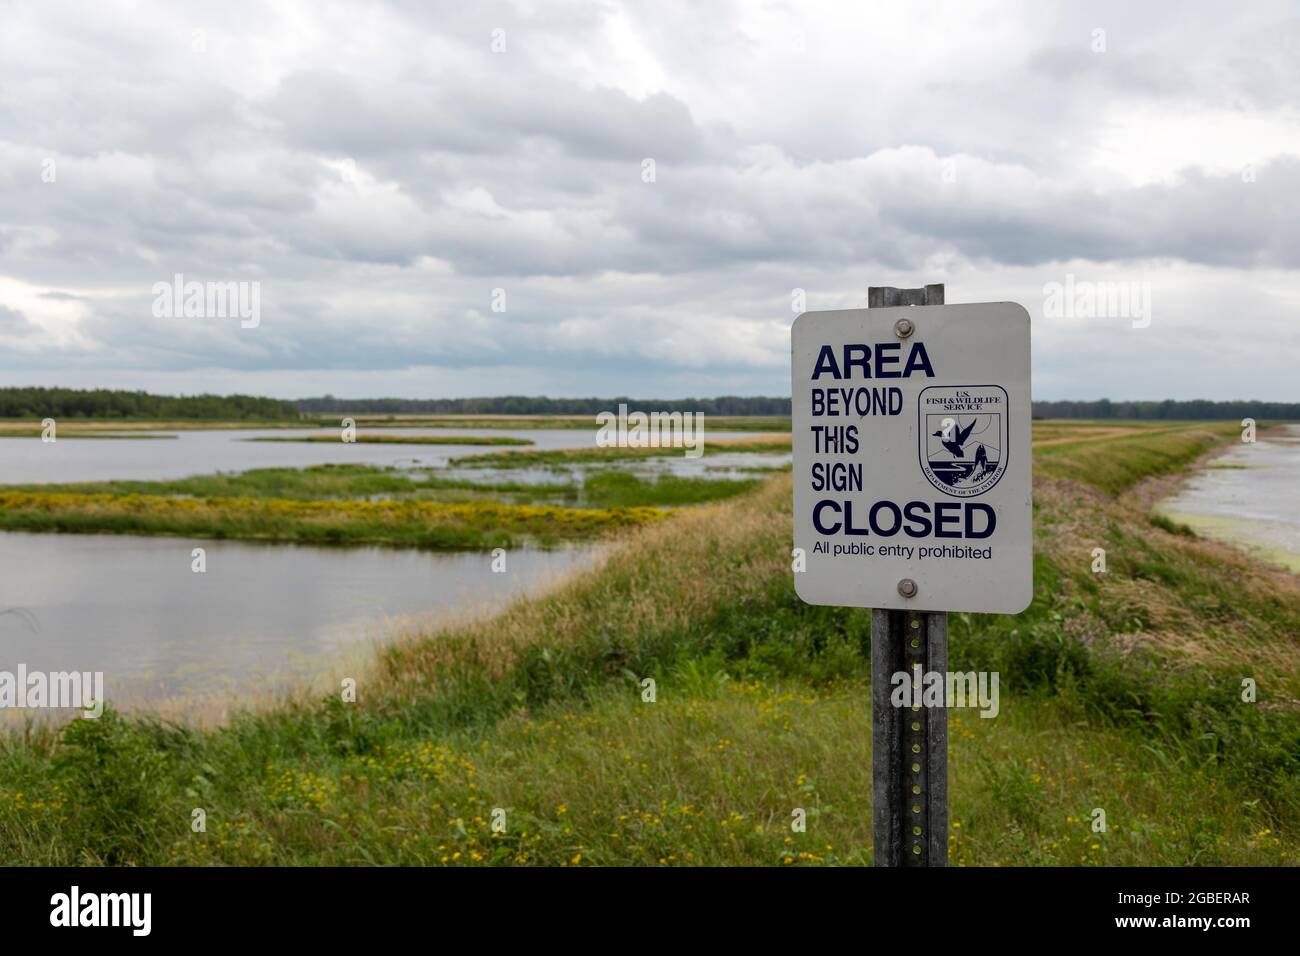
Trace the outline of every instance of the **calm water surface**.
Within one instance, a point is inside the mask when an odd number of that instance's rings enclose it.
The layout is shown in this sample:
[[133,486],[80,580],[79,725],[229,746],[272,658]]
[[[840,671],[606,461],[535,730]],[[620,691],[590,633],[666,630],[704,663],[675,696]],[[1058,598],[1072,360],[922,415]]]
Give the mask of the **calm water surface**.
[[[347,646],[388,638],[402,628],[445,620],[449,614],[493,608],[593,559],[593,548],[546,551],[510,550],[505,573],[492,573],[490,553],[455,554],[372,548],[343,549],[111,535],[0,533],[0,669],[14,671],[20,661],[31,671],[104,671],[108,702],[128,706],[171,698],[196,698],[222,691],[236,701],[241,690],[270,687],[291,678],[322,673]],[[206,573],[191,571],[191,547],[206,548]]]
[[[66,438],[47,443],[34,438],[0,438],[0,484],[63,483],[115,480],[160,480],[273,467],[304,467],[328,463],[356,463],[388,466],[443,467],[458,457],[508,450],[505,446],[461,445],[400,445],[333,442],[266,442],[245,440],[251,438],[329,434],[330,429],[234,429],[163,432],[176,438],[146,439],[104,439]],[[532,440],[533,446],[512,446],[537,450],[595,447],[596,430],[562,429],[512,430],[376,429],[380,434],[463,435],[511,437]],[[756,436],[751,432],[706,432],[704,440]],[[684,459],[674,468],[702,469],[707,459]]]
[[[328,671],[347,648],[390,638],[398,631],[466,612],[501,608],[510,599],[593,559],[594,548],[510,551],[505,574],[492,573],[490,554],[452,554],[376,548],[345,549],[110,535],[0,533],[0,670],[15,670],[20,661],[31,671],[104,671],[109,703],[123,707],[220,697],[238,703],[243,695]],[[448,468],[460,457],[499,450],[494,446],[255,442],[248,438],[324,434],[327,429],[174,431],[175,438],[151,440],[66,438],[50,444],[34,439],[0,439],[0,484],[170,479],[259,468],[354,463],[415,468]],[[674,456],[644,460],[635,466],[640,473],[745,477],[745,466],[788,464],[789,455],[727,454],[696,459]],[[509,430],[383,429],[382,434],[485,435],[527,438],[537,450],[595,446],[595,430]],[[461,468],[456,474],[484,481],[579,481],[594,465],[565,470]],[[206,574],[191,571],[191,548],[206,548]],[[718,432],[709,438],[760,437],[748,432]]]
[[1268,438],[1261,438],[1252,444],[1241,444],[1214,461],[1213,466],[1195,476],[1178,495],[1162,504],[1160,511],[1188,524],[1202,534],[1262,552],[1267,557],[1300,571],[1300,426],[1290,425]]

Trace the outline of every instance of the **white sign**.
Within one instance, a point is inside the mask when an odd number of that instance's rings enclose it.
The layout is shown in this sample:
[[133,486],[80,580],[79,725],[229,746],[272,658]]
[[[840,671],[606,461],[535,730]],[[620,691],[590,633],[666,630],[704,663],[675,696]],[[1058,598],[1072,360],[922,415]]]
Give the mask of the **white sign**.
[[797,317],[792,330],[794,545],[805,553],[805,570],[795,573],[796,592],[806,603],[894,609],[1018,613],[1032,598],[1030,318],[1023,307],[1012,302],[808,312]]

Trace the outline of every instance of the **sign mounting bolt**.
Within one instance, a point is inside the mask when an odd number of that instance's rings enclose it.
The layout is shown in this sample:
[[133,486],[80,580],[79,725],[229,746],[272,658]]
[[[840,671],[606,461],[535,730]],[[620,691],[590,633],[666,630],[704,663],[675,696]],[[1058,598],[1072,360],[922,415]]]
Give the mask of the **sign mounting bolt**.
[[904,578],[899,581],[897,587],[899,594],[905,598],[910,598],[915,596],[918,590],[916,582],[912,579]]
[[914,323],[909,319],[905,318],[901,318],[894,324],[894,331],[899,338],[908,338],[914,333]]

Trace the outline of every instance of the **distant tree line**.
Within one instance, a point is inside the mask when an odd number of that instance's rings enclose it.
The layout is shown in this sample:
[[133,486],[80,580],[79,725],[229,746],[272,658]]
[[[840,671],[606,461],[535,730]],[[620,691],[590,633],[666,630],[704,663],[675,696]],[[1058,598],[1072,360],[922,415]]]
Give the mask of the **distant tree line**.
[[[713,416],[791,416],[791,398],[732,396],[678,399],[587,398],[565,399],[523,396],[446,399],[341,399],[329,395],[291,401],[244,395],[165,396],[139,391],[99,389],[35,388],[0,388],[0,418],[35,418],[187,420],[295,420],[303,414],[410,414],[593,415],[626,404],[631,411],[697,411]],[[1036,418],[1184,420],[1300,420],[1300,403],[1252,401],[1114,401],[1103,399],[1096,401],[1034,401],[1033,413]]]
[[603,411],[616,411],[619,404],[624,403],[632,410],[675,412],[697,411],[716,416],[740,416],[749,415],[790,416],[791,398],[747,397],[728,396],[713,398],[664,400],[660,399],[633,399],[624,397],[561,399],[542,397],[515,396],[449,399],[400,399],[396,398],[342,399],[328,396],[300,399],[296,406],[305,413],[449,414],[558,415],[594,415]]
[[[729,396],[695,399],[634,399],[625,397],[563,399],[522,396],[446,399],[344,399],[327,396],[298,400],[297,407],[305,413],[352,413],[444,415],[448,414],[583,415],[615,410],[623,402],[632,410],[653,411],[697,411],[716,416],[743,416],[748,415],[791,416],[791,398]],[[1187,420],[1270,419],[1300,419],[1300,403],[1195,400],[1183,401],[1114,401],[1103,399],[1096,401],[1034,401],[1032,414],[1039,418]]]
[[1032,406],[1034,417],[1057,419],[1134,419],[1157,420],[1239,420],[1248,417],[1260,420],[1279,420],[1300,419],[1300,403],[1290,403],[1255,401],[1166,400],[1160,401],[1114,401],[1103,399],[1095,401],[1035,401]]
[[293,402],[245,395],[220,396],[207,394],[191,396],[167,396],[138,391],[100,389],[32,388],[0,388],[0,418],[111,419],[173,420],[220,420],[224,421],[297,419],[302,417]]

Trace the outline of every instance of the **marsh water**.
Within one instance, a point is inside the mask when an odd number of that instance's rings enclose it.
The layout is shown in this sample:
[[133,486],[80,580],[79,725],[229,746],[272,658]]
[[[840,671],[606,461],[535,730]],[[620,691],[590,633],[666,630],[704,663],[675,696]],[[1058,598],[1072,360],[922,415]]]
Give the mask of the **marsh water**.
[[[471,612],[489,611],[593,559],[593,547],[556,550],[511,549],[505,574],[491,572],[491,554],[453,554],[377,548],[330,548],[112,535],[0,533],[0,671],[25,664],[29,672],[103,671],[109,703],[122,707],[223,698],[233,703],[338,666],[348,650]],[[233,429],[159,432],[160,438],[62,438],[50,444],[33,438],[0,438],[0,485],[170,479],[260,468],[352,463],[415,469],[451,469],[468,480],[530,482],[581,481],[594,465],[569,468],[454,468],[457,458],[507,449],[498,446],[272,442],[246,440],[328,434],[326,429]],[[683,454],[649,459],[636,463],[637,473],[719,477],[748,476],[747,467],[787,464],[790,455],[715,455],[691,460]],[[526,439],[539,450],[595,446],[594,429],[382,429],[382,434],[505,436]],[[205,548],[206,571],[193,572],[191,549]],[[718,432],[705,438],[755,437],[753,432]]]
[[[592,559],[592,548],[509,551],[505,573],[493,573],[490,553],[438,553],[368,547],[344,549],[112,535],[0,533],[0,670],[13,671],[20,662],[32,671],[103,671],[108,703],[123,707],[174,699],[194,700],[223,693],[233,701],[280,686],[294,677],[319,674],[351,646],[389,639],[398,632],[481,609],[490,609]],[[204,547],[206,570],[193,571],[192,547]]]
[[[160,437],[138,438],[98,438],[66,437],[48,443],[35,438],[0,438],[0,484],[65,483],[117,480],[161,480],[274,467],[304,468],[312,465],[349,463],[388,466],[441,468],[464,456],[510,450],[503,446],[346,443],[341,440],[320,442],[258,441],[249,439],[321,436],[337,430],[316,428],[307,430],[275,429],[184,430],[136,433]],[[466,430],[385,428],[372,430],[383,435],[411,435],[512,437],[533,442],[531,446],[509,446],[520,449],[546,450],[595,446],[595,429],[498,429]],[[662,466],[683,474],[701,472],[713,459],[688,459],[684,455],[661,458]],[[762,436],[754,432],[709,432],[705,440]]]
[[1178,494],[1161,504],[1160,511],[1173,519],[1186,523],[1199,533],[1258,553],[1262,557],[1300,572],[1300,426],[1288,425],[1252,443],[1242,443],[1213,461],[1210,466],[1193,477]]

